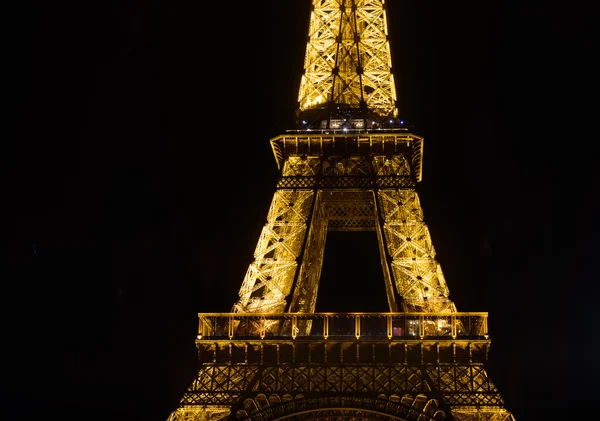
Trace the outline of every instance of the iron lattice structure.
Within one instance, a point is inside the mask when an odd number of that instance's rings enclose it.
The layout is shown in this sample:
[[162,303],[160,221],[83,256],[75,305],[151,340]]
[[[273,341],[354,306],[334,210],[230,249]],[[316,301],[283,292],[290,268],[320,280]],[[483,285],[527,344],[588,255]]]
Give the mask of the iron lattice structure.
[[[486,313],[460,313],[455,307],[435,251],[415,186],[421,180],[424,139],[397,120],[396,99],[384,0],[312,0],[308,40],[298,100],[297,127],[270,140],[280,175],[255,252],[230,313],[199,315],[198,349],[201,369],[167,421],[228,420],[339,420],[343,419],[400,420],[514,421],[513,415],[505,409],[502,397],[487,374],[486,365],[490,343]],[[331,231],[373,231],[377,234],[389,313],[315,314],[316,302],[327,234]]]

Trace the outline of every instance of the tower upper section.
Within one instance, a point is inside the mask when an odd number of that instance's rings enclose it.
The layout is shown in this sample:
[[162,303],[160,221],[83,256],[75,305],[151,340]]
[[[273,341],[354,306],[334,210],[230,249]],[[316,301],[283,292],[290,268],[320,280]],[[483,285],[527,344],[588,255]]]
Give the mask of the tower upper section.
[[361,129],[378,128],[388,126],[397,118],[396,95],[388,34],[385,0],[312,0],[312,6],[304,64],[304,71],[300,84],[298,102],[298,123],[306,125],[310,128],[334,129],[343,127]]

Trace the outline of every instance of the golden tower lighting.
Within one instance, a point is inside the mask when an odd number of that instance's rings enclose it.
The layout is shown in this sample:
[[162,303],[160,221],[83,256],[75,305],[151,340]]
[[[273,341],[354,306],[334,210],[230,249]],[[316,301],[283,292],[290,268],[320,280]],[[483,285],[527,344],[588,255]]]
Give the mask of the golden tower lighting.
[[[452,299],[435,251],[415,186],[421,181],[424,139],[398,119],[385,0],[312,0],[303,72],[299,89],[296,127],[270,139],[279,174],[270,208],[236,301],[228,313],[200,313],[197,341],[200,369],[167,421],[226,420],[331,420],[336,419],[400,420],[515,421],[485,369],[490,345],[486,312],[459,312]],[[316,301],[328,231],[374,231],[377,237],[388,306],[387,313],[315,313]],[[337,279],[341,288],[361,288],[357,279]]]

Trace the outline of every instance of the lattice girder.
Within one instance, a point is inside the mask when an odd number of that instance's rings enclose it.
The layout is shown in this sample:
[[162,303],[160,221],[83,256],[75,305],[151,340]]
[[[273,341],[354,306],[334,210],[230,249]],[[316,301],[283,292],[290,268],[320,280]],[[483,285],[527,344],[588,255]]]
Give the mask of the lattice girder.
[[361,156],[351,157],[335,156],[331,156],[324,160],[323,161],[323,165],[322,174],[325,176],[341,176],[345,175],[352,176],[366,176],[370,174],[370,165],[367,157]]
[[261,232],[254,254],[254,260],[249,267],[239,292],[240,299],[234,306],[234,311],[257,312],[272,312],[283,311],[286,306],[286,298],[291,292],[293,282],[306,235],[308,218],[311,211],[314,194],[311,190],[277,190],[274,196],[267,217],[267,222]]
[[296,287],[292,293],[291,301],[289,307],[289,311],[294,312],[315,312],[317,296],[325,248],[327,229],[327,220],[324,214],[322,204],[322,193],[318,192],[315,199],[315,204],[311,220],[302,260],[297,277]]
[[[352,348],[371,355],[367,344],[327,342],[315,343],[307,348],[314,354],[312,358],[299,350],[291,353],[287,347],[306,347],[288,338],[279,345],[276,341],[262,342],[234,341],[213,342],[209,340],[198,342],[203,362],[197,376],[183,396],[179,413],[186,409],[191,414],[199,414],[193,410],[218,411],[230,410],[228,419],[255,419],[247,416],[268,415],[263,410],[297,399],[339,399],[353,399],[355,403],[346,407],[362,411],[369,408],[364,399],[397,396],[393,401],[405,405],[418,412],[433,414],[440,411],[456,420],[477,420],[476,415],[491,420],[514,420],[504,408],[500,394],[481,362],[460,362],[465,357],[486,359],[489,341],[480,341],[479,347],[474,341],[432,342],[413,341],[404,345],[400,343],[393,345],[400,353],[395,351],[374,353],[367,359],[357,357],[346,362],[327,361],[337,354],[353,356]],[[298,408],[283,412],[278,415],[292,417]],[[455,351],[448,353],[455,347],[462,349],[460,356]],[[171,421],[183,420],[172,415]],[[247,400],[254,399],[256,406]],[[239,358],[246,362],[240,365]]]
[[321,159],[320,157],[308,156],[292,156],[286,160],[282,169],[282,177],[299,176],[304,176],[313,177],[320,173]]
[[[370,181],[373,173],[384,173],[391,177],[404,177],[410,167],[403,153],[388,157],[379,155],[371,157],[320,157],[320,165],[313,159],[293,158],[293,164],[283,166],[294,170],[292,174],[311,172],[320,176],[319,167],[326,173],[316,182],[317,189],[277,189],[255,252],[255,260],[250,266],[240,290],[240,300],[234,305],[235,311],[278,312],[286,308],[307,311],[314,310],[323,259],[326,235],[329,230],[362,231],[380,230],[383,236],[379,236],[380,247],[391,259],[382,259],[383,271],[392,275],[395,290],[402,299],[405,311],[457,311],[449,298],[449,291],[441,267],[437,261],[429,230],[425,222],[418,195],[414,188],[374,189]],[[350,174],[356,180],[364,180],[365,188],[325,188],[318,188],[319,184],[326,186],[332,184],[329,180],[342,180]],[[307,232],[313,232],[308,241]]]
[[304,190],[278,190],[275,195],[272,202],[267,215],[267,222],[275,223],[280,220],[284,220],[288,223],[297,222],[302,223],[307,221],[311,206],[312,192]]
[[377,176],[407,176],[411,175],[410,164],[404,155],[397,154],[390,157],[388,156],[373,156],[373,165],[374,171]]
[[413,189],[383,189],[378,191],[378,197],[383,220],[383,229],[387,244],[388,252],[392,259],[391,265],[398,293],[403,299],[403,303],[406,311],[456,311],[454,305],[449,299],[449,291],[441,267],[435,258],[435,251],[429,230],[424,220],[423,212],[417,192]]
[[206,364],[197,375],[206,377],[211,381],[205,382],[195,381],[185,393],[182,401],[185,405],[202,403],[222,405],[235,402],[242,392],[278,393],[282,392],[311,394],[328,393],[358,393],[375,394],[436,392],[443,396],[446,403],[461,405],[472,404],[478,401],[486,406],[498,407],[504,405],[497,389],[490,380],[484,368],[479,365],[432,365],[416,366],[412,364],[380,364],[376,365],[364,364],[315,363],[311,364],[246,365]]
[[[369,174],[382,177],[381,168],[391,163],[399,169],[400,175],[396,171],[396,176],[401,175],[412,178],[414,183],[420,181],[422,176],[422,160],[424,139],[404,129],[385,131],[380,130],[366,131],[353,134],[343,130],[334,130],[331,134],[329,130],[290,132],[273,138],[270,141],[278,168],[282,170],[282,179],[297,175],[313,176],[312,172],[304,171],[297,173],[293,170],[294,166],[309,165],[315,168],[313,172],[323,176],[321,167],[324,157],[328,160],[343,160],[349,157],[368,157],[375,170]],[[303,159],[309,162],[302,163]]]
[[423,213],[417,192],[413,189],[405,189],[401,190],[393,189],[383,189],[379,191],[380,205],[385,219],[391,222],[399,222],[403,224],[410,223],[424,224],[424,217]]
[[328,103],[340,104],[354,108],[360,108],[364,104],[378,116],[395,116],[397,112],[395,103],[396,97],[384,4],[381,0],[321,0],[313,2],[303,72],[299,93],[299,109],[304,110],[318,107]]

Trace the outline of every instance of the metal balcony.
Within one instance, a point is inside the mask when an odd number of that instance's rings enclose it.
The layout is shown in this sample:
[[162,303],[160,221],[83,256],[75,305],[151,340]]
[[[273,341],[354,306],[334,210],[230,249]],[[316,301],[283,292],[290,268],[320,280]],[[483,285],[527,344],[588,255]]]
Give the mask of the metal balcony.
[[433,339],[458,340],[488,340],[487,313],[473,313],[455,312],[453,313],[299,313],[268,314],[246,313],[200,313],[197,341],[234,340],[344,340],[379,341],[383,340],[398,341]]

